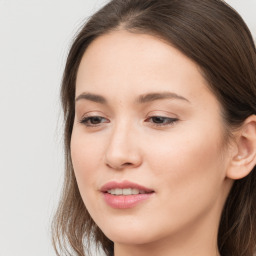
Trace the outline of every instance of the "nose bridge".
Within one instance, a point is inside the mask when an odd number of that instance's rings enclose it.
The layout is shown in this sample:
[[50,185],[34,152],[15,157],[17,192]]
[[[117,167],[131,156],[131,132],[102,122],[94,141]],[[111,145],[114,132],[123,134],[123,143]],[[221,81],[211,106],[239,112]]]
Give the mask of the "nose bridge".
[[139,165],[141,160],[138,145],[136,142],[136,130],[134,126],[127,119],[120,120],[115,123],[112,128],[107,147],[105,156],[106,160],[106,164],[113,168],[117,169],[121,169],[128,166],[133,167]]

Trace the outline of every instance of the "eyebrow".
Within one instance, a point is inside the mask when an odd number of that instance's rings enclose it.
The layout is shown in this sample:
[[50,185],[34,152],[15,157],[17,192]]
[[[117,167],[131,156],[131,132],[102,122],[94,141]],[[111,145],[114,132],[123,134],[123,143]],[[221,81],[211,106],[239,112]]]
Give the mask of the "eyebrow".
[[[176,99],[185,101],[189,103],[190,103],[190,101],[184,97],[175,93],[171,92],[152,92],[154,93],[149,93],[141,95],[135,100],[135,102],[140,103],[146,103],[158,100],[169,99]],[[87,100],[98,103],[103,104],[107,104],[107,99],[102,96],[97,94],[87,93],[83,93],[76,97],[75,101],[78,101],[82,99]]]
[[82,100],[80,99],[88,100],[94,102],[103,104],[107,104],[107,101],[103,96],[95,94],[87,93],[83,93],[79,95],[75,100],[75,101]]
[[136,101],[139,103],[145,103],[157,100],[168,99],[176,99],[186,101],[190,103],[190,101],[184,97],[175,93],[171,92],[161,92],[159,93],[150,93],[144,94],[138,97],[138,99]]

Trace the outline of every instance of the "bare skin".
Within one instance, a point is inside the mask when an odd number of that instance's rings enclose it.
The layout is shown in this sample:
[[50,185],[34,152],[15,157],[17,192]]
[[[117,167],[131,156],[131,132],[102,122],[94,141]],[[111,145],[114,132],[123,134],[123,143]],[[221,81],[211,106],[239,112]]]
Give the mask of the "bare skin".
[[[151,255],[166,256],[218,256],[217,239],[218,227],[223,206],[235,178],[248,174],[249,170],[234,178],[234,156],[240,152],[237,144],[227,147],[224,137],[224,124],[220,114],[220,104],[209,89],[196,64],[173,47],[150,35],[134,34],[120,30],[97,38],[89,47],[85,53],[79,68],[76,87],[76,111],[71,143],[72,161],[80,192],[87,209],[96,223],[108,238],[114,241],[115,256],[147,256]],[[122,182],[124,179],[153,189],[154,193],[150,198],[129,209],[115,209],[106,204],[100,189],[105,183],[112,181]]]

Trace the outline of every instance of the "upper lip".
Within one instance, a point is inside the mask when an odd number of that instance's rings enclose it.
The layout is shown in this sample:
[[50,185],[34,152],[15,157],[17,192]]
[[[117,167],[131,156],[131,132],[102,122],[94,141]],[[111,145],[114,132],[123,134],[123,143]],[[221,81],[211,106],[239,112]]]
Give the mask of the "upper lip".
[[141,185],[128,181],[116,182],[118,181],[111,181],[102,186],[100,190],[102,192],[107,192],[109,190],[118,188],[122,189],[127,188],[131,188],[141,190],[149,193],[150,192],[154,192],[154,190],[150,188],[145,187]]

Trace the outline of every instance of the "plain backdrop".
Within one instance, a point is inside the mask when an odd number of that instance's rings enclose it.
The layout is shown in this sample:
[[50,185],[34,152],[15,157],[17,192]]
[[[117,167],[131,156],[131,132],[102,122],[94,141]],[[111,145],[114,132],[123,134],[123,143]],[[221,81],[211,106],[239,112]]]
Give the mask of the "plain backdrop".
[[[74,34],[87,18],[96,11],[108,1],[96,0],[0,0],[0,160],[0,256],[48,256],[55,255],[51,245],[50,230],[50,221],[57,203],[63,177],[63,171],[62,122],[59,95],[60,83],[67,53]],[[256,0],[229,0],[228,2],[241,14],[256,37],[256,21],[255,17],[256,5]]]

